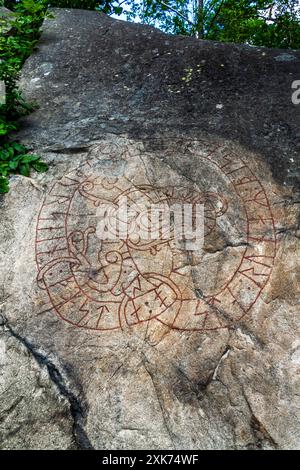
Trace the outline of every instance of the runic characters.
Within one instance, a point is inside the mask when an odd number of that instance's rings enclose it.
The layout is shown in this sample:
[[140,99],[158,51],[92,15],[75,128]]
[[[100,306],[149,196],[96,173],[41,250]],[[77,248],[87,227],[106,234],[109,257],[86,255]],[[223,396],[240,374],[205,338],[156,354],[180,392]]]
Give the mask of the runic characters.
[[[179,330],[202,331],[224,328],[239,320],[251,310],[269,279],[276,255],[276,242],[273,217],[265,190],[250,169],[234,154],[221,147],[217,147],[204,157],[210,166],[221,172],[244,211],[246,241],[235,269],[217,292],[213,292],[197,289],[189,262],[191,254],[189,240],[176,238],[176,221],[181,220],[176,212],[190,206],[189,222],[195,227],[195,216],[203,207],[202,216],[204,241],[219,234],[218,226],[223,223],[228,209],[228,200],[218,191],[200,191],[193,188],[155,187],[148,184],[138,185],[125,178],[108,178],[98,174],[90,162],[57,181],[45,198],[39,214],[36,235],[36,257],[38,269],[37,283],[40,288],[45,291],[53,308],[62,319],[77,327],[102,331],[132,328],[146,322],[157,322],[170,328]],[[130,208],[129,212],[117,211],[125,199]],[[166,210],[170,218],[161,220],[162,208]],[[159,207],[158,215],[153,216],[152,207]]]

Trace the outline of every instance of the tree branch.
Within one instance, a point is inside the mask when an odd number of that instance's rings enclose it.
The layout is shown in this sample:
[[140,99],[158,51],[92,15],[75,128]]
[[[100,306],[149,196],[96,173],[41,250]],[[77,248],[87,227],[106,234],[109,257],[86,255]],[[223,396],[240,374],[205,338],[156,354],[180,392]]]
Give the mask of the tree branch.
[[203,39],[204,35],[204,0],[198,0],[198,6],[197,25],[197,33],[200,34],[200,38]]
[[221,11],[222,7],[224,3],[224,0],[222,0],[214,16],[211,21],[207,30],[206,37],[210,31],[211,30],[213,25],[218,17]]
[[275,22],[276,20],[276,18],[273,18],[269,16],[258,15],[258,18],[265,19],[263,20]]
[[188,18],[179,12],[174,8],[167,4],[163,1],[162,0],[158,0],[160,4],[166,7],[166,8],[179,16],[191,25],[194,26],[196,26],[193,22],[188,19],[190,18]]

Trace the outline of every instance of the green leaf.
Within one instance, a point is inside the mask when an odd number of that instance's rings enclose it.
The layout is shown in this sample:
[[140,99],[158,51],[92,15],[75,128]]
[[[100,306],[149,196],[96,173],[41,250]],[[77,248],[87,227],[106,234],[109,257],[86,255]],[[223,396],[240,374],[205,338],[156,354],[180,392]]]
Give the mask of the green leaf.
[[22,157],[21,162],[25,164],[27,163],[31,163],[36,162],[41,159],[40,158],[40,157],[36,155],[26,154],[24,155],[22,155]]
[[47,164],[43,162],[39,161],[32,163],[32,167],[38,172],[42,172],[41,173],[48,171],[49,168]]
[[7,164],[2,164],[0,167],[0,176],[2,177],[6,177],[8,175],[9,171],[9,165]]
[[18,143],[14,142],[10,143],[10,145],[15,151],[19,153],[24,152],[26,151],[26,147],[25,147],[22,145]]
[[30,168],[29,164],[25,163],[26,164],[21,164],[19,167],[19,171],[22,176],[24,176],[29,177],[30,175]]
[[3,194],[8,193],[9,189],[9,183],[8,178],[3,178],[3,177],[1,178],[0,176],[0,194]]
[[115,6],[117,7],[114,7],[114,13],[117,15],[121,15],[123,12],[123,8],[119,6]]
[[10,161],[8,165],[9,169],[12,170],[16,170],[19,164],[19,162],[17,161]]
[[6,150],[0,150],[0,159],[1,161],[5,161],[8,160],[9,156],[9,152]]

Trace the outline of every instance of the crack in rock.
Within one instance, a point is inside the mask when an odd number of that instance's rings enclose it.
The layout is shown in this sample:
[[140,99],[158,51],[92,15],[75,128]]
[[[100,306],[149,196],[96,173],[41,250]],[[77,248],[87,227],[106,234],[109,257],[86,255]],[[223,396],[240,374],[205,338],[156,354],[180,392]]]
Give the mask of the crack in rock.
[[250,413],[250,427],[253,437],[255,440],[255,444],[258,449],[262,448],[264,442],[266,442],[273,448],[277,449],[280,447],[277,443],[254,413],[254,411],[247,397],[245,392],[242,387],[242,394]]
[[44,355],[37,351],[33,345],[25,338],[19,335],[11,326],[6,319],[1,323],[11,335],[13,337],[21,343],[34,358],[40,367],[46,366],[50,379],[56,387],[62,396],[68,400],[70,407],[70,412],[73,419],[73,437],[78,450],[91,450],[93,447],[84,429],[83,423],[84,423],[86,413],[81,404],[80,401],[71,390],[69,390],[60,371],[58,370],[57,366]]

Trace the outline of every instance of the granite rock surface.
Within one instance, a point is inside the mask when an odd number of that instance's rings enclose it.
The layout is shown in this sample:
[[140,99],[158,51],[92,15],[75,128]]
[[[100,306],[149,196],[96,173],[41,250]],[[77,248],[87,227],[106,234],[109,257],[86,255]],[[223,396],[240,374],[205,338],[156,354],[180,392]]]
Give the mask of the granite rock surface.
[[[299,78],[300,52],[272,50],[168,36],[150,27],[117,21],[94,12],[53,9],[55,19],[46,21],[38,49],[26,62],[20,82],[27,98],[39,102],[39,108],[24,120],[16,138],[40,154],[50,165],[49,173],[28,178],[14,176],[9,194],[1,199],[0,261],[1,361],[0,391],[1,395],[0,448],[90,449],[300,449],[300,419],[299,384],[300,354],[299,321],[300,276],[299,205],[299,128],[300,106],[293,105],[291,83]],[[190,229],[200,220],[202,238],[173,231],[183,210],[191,210]],[[125,200],[129,211],[126,217],[120,209]],[[155,210],[169,217],[153,219]],[[126,230],[120,236],[120,223]]]

